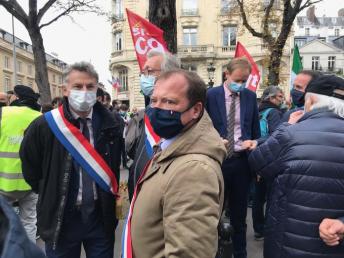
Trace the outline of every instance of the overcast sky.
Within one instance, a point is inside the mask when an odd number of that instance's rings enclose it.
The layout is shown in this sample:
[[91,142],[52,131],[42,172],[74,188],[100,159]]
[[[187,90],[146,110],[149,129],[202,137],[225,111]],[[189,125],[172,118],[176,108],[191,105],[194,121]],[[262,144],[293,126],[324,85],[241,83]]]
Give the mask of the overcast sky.
[[[84,60],[89,61],[95,66],[100,76],[100,81],[104,82],[109,87],[107,80],[111,78],[109,67],[109,60],[111,52],[111,27],[110,23],[106,17],[98,16],[88,13],[81,14],[73,14],[74,23],[67,17],[62,18],[56,22],[43,29],[42,33],[44,40],[45,49],[47,53],[58,53],[58,58],[69,64],[75,62]],[[316,14],[320,16],[324,14],[327,16],[336,16],[339,8],[344,6],[342,0],[325,0],[316,5]],[[11,17],[3,7],[0,7],[0,28],[12,33],[11,21]],[[15,20],[15,35],[25,41],[30,43],[31,42],[28,34],[20,22]],[[111,10],[111,0],[97,0],[99,6],[107,11]],[[16,0],[20,3],[24,5],[24,9],[27,9],[27,0]],[[50,12],[48,17],[54,17],[54,13]],[[47,1],[36,1],[39,3],[44,3]]]

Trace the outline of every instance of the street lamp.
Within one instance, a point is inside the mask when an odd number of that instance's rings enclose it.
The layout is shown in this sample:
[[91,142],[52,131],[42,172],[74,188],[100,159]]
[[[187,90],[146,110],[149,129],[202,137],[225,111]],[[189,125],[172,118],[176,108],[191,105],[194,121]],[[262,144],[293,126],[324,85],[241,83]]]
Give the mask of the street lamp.
[[213,79],[214,81],[214,73],[216,69],[213,65],[213,63],[209,63],[208,67],[207,68],[208,76],[209,80],[208,84],[208,88],[212,88],[214,84]]

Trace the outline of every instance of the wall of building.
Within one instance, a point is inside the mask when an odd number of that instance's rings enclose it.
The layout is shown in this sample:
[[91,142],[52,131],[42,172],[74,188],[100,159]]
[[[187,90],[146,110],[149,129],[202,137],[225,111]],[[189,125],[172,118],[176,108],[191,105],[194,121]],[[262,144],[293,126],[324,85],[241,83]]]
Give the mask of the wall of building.
[[[37,85],[35,81],[35,68],[33,55],[29,44],[26,43],[21,45],[16,46],[17,77],[17,81],[14,83],[13,50],[13,45],[12,41],[9,41],[9,35],[4,36],[3,30],[1,35],[0,33],[0,90],[1,92],[14,89],[12,88],[17,84],[23,84],[32,87],[37,93],[38,91]],[[48,74],[51,90],[52,97],[58,96],[62,96],[62,74],[63,68],[66,64],[57,59],[54,59],[51,55],[47,59],[52,61],[47,61],[48,69]],[[19,40],[17,37],[15,41]],[[55,62],[59,65],[53,63]]]
[[[224,47],[223,42],[224,28],[227,26],[237,26],[236,36],[236,40],[241,42],[247,49],[260,68],[263,82],[267,75],[266,61],[270,54],[260,38],[253,37],[243,26],[241,16],[233,0],[225,9],[222,0],[198,0],[196,8],[187,11],[184,5],[184,0],[176,0],[178,55],[184,66],[196,71],[206,83],[209,81],[207,67],[211,64],[215,67],[214,82],[216,86],[222,83],[223,72],[226,65],[234,56],[235,43]],[[128,69],[128,91],[122,91],[114,90],[113,95],[115,99],[129,101],[131,107],[144,107],[143,97],[140,92],[139,83],[139,70],[125,13],[122,18],[118,19],[113,19],[112,33],[123,32],[122,50],[116,50],[116,44],[113,42],[113,51],[111,55],[110,69],[114,77],[118,78],[118,71],[124,68]],[[282,87],[288,88],[290,68],[290,40],[288,40],[283,54],[280,77]],[[127,8],[141,16],[147,18],[148,14],[148,0],[144,1],[122,0],[122,9]],[[251,24],[259,31],[260,27],[259,19],[252,18],[263,14],[262,6],[256,1],[252,1],[252,5],[249,19]],[[183,28],[197,28],[196,44],[192,45],[185,45],[183,38]],[[113,10],[115,13],[117,0],[112,0],[113,6]]]

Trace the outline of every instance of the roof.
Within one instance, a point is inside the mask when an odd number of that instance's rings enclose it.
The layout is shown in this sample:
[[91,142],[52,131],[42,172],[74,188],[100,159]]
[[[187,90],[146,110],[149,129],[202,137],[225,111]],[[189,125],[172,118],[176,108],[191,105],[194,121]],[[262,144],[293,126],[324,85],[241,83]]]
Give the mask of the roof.
[[[32,45],[17,37],[15,37],[15,46],[28,52],[33,54],[33,52]],[[46,53],[46,60],[51,63],[62,68],[63,68],[68,64],[63,61],[52,55]],[[0,38],[6,41],[11,44],[13,44],[13,34],[10,33],[0,28]]]
[[311,26],[313,25],[321,27],[341,26],[344,26],[344,17],[316,17],[319,24],[317,24],[311,21],[306,17],[308,16],[298,16],[297,19],[297,25],[300,26]]
[[315,40],[312,40],[308,42],[301,47],[299,49],[301,52],[303,48],[307,47],[307,46],[316,42],[319,42],[324,45],[331,48],[336,51],[341,52],[343,52],[343,50],[339,48],[335,45],[331,43],[325,42],[323,40],[317,39],[313,39]]

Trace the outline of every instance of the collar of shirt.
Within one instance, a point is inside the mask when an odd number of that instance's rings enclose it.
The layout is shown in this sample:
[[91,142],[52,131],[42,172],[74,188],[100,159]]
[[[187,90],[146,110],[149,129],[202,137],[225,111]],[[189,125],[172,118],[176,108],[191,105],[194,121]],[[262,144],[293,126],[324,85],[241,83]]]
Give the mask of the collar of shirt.
[[161,150],[164,150],[170,145],[174,142],[177,137],[176,135],[175,137],[173,137],[169,139],[162,139],[160,144]]
[[[232,92],[228,89],[228,85],[225,81],[223,84],[225,95],[225,99],[227,100],[231,99]],[[236,93],[238,94],[239,97],[240,95],[240,93]]]
[[[71,109],[70,108],[71,115],[72,113],[73,118],[77,120],[77,119],[81,117],[75,112]],[[90,119],[91,121],[92,119],[93,109],[93,107],[89,113],[86,118]]]

